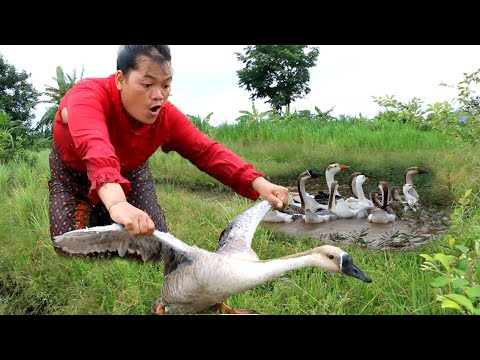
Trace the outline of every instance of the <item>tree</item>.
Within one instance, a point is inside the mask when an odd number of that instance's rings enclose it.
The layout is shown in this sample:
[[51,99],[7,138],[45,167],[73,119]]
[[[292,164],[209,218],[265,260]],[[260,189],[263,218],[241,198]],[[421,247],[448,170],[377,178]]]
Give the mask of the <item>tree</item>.
[[18,72],[14,66],[7,63],[0,53],[0,109],[3,109],[9,116],[9,122],[15,124],[15,129],[16,135],[28,134],[31,126],[31,122],[34,116],[34,109],[37,104],[40,94],[27,80],[31,76],[24,71]]
[[246,54],[236,53],[237,59],[245,64],[245,68],[237,71],[240,86],[245,87],[247,91],[253,91],[250,97],[251,101],[260,98],[269,98],[265,102],[270,103],[271,108],[279,112],[284,105],[289,113],[289,104],[295,99],[302,98],[310,92],[308,84],[310,79],[309,68],[315,66],[319,53],[319,48],[309,48],[305,45],[258,45],[256,46],[248,46],[244,49]]
[[[48,108],[38,123],[35,129],[37,132],[41,133],[43,137],[50,138],[53,133],[53,124],[55,115],[59,107],[60,101],[63,96],[75,85],[77,81],[76,70],[74,69],[72,76],[67,74],[65,75],[61,66],[56,67],[56,77],[51,78],[56,81],[58,88],[46,85],[45,86],[45,91],[43,94],[49,97],[49,99],[40,102],[54,104],[52,107]],[[83,79],[83,74],[84,70],[83,67],[79,80]]]

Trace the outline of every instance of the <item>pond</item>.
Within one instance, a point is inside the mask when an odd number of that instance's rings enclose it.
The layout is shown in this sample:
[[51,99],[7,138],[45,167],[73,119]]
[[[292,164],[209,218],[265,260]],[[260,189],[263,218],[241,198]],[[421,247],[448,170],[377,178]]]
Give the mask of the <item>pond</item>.
[[[305,236],[318,240],[322,243],[337,244],[354,244],[372,250],[413,250],[429,242],[433,241],[448,228],[449,214],[448,210],[433,210],[420,206],[416,213],[412,213],[403,219],[397,219],[394,223],[384,224],[369,223],[366,218],[360,219],[339,219],[326,223],[310,224],[300,221],[288,223],[279,223],[261,222],[260,226],[272,231],[294,237]],[[225,193],[214,193],[206,191],[195,191],[196,195],[221,202],[229,201],[231,194]],[[294,187],[289,187],[291,192],[295,192]]]
[[291,236],[296,236],[301,235],[316,239],[323,243],[354,244],[373,250],[413,250],[419,246],[432,241],[440,234],[447,229],[448,215],[438,213],[434,216],[426,215],[424,210],[424,214],[418,217],[404,220],[397,220],[393,223],[385,224],[381,224],[369,223],[366,218],[360,219],[338,219],[327,223],[311,224],[299,221],[288,223],[276,223],[262,222],[261,226],[274,232],[279,232]]

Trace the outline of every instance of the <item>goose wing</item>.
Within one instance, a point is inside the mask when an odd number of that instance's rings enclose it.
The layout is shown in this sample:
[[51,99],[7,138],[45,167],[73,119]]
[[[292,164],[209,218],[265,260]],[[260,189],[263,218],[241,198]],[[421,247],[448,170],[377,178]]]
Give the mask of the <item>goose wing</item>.
[[232,254],[252,256],[257,257],[255,253],[251,248],[251,244],[255,232],[258,225],[266,214],[272,207],[268,201],[265,200],[257,203],[240,215],[233,219],[223,231],[220,236],[216,251],[218,254]]
[[110,225],[91,227],[92,228],[74,230],[54,237],[54,242],[55,246],[70,254],[81,254],[104,253],[108,251],[117,251],[122,258],[127,252],[140,254],[144,262],[158,262],[162,260],[162,244],[171,248],[177,253],[187,258],[191,258],[191,247],[175,237],[171,234],[158,231],[154,232],[153,236],[145,237],[135,237],[130,235],[123,225],[115,224]]

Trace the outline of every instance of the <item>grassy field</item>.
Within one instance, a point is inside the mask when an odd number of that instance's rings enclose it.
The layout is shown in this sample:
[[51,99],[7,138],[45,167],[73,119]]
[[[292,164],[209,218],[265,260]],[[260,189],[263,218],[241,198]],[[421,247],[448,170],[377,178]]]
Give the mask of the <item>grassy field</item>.
[[[163,266],[116,258],[108,259],[61,258],[53,250],[50,238],[48,216],[48,150],[38,153],[39,162],[33,167],[21,162],[0,166],[0,314],[149,314],[152,303],[160,297],[163,278]],[[428,169],[429,173],[416,178],[417,188],[428,207],[454,210],[457,199],[470,187],[477,193],[480,188],[479,150],[453,141],[434,131],[422,131],[400,123],[335,122],[323,123],[306,121],[301,123],[272,124],[262,123],[249,126],[225,126],[205,129],[206,133],[236,152],[275,182],[293,185],[299,173],[311,167],[323,171],[328,164],[338,162],[350,165],[352,170],[362,170],[369,174],[371,181],[365,185],[365,192],[373,190],[380,179],[396,185],[402,185],[403,171],[409,166],[420,166]],[[456,314],[451,310],[442,309],[435,300],[436,292],[428,285],[436,275],[421,270],[421,253],[433,253],[443,248],[447,236],[479,238],[480,234],[477,209],[468,221],[458,224],[438,240],[415,251],[371,251],[355,246],[344,247],[360,268],[374,280],[369,285],[350,277],[329,274],[319,269],[310,268],[295,270],[242,294],[231,297],[228,302],[231,306],[251,308],[263,314]],[[165,154],[159,150],[150,161],[159,200],[165,212],[170,231],[184,242],[214,251],[220,233],[230,220],[251,206],[252,202],[237,195],[174,153]],[[269,259],[307,250],[319,244],[314,240],[303,236],[293,237],[272,233],[259,225],[252,245],[261,259]],[[350,172],[341,172],[337,177],[340,183],[345,183]]]

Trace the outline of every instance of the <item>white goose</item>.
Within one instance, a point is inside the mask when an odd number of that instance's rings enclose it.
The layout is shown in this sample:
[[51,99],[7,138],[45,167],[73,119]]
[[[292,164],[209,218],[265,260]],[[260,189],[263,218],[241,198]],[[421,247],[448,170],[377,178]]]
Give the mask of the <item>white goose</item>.
[[[347,165],[342,164],[338,163],[333,163],[335,164],[331,164],[326,168],[325,173],[325,175],[327,186],[328,191],[330,191],[332,182],[335,180],[334,177],[337,173],[345,169],[349,168],[349,166]],[[326,192],[321,192],[319,191],[318,195],[315,195],[315,199],[319,201],[323,201],[329,197]],[[335,197],[343,198],[340,194],[337,189],[335,193]]]
[[[343,198],[339,198],[341,199],[335,199],[335,201],[333,201],[333,205],[331,211],[339,218],[351,218],[359,216],[362,217],[366,217],[367,215],[364,209],[351,209]],[[332,183],[332,187],[336,190],[338,186],[338,182],[337,181],[333,181]]]
[[312,266],[319,267],[333,273],[341,273],[352,276],[366,282],[372,282],[353,262],[352,257],[337,247],[326,245],[304,252],[270,260],[260,260],[251,245],[256,228],[271,206],[266,200],[257,203],[230,222],[221,235],[215,253],[186,244],[169,233],[157,231],[150,237],[131,237],[123,226],[116,224],[71,231],[54,238],[55,245],[70,254],[87,254],[95,252],[116,251],[123,257],[128,251],[140,253],[144,261],[157,259],[163,245],[169,247],[175,251],[179,264],[165,276],[160,300],[153,305],[152,311],[161,314],[168,313],[177,314],[198,313],[206,311],[214,306],[219,310],[223,308],[227,312],[237,313],[223,303],[230,295],[242,293],[290,270]]
[[[407,168],[404,174],[405,181],[404,184],[412,184],[413,186],[413,182],[412,177],[421,174],[429,173],[425,170],[418,167],[410,167],[408,168]],[[418,200],[420,199],[419,195],[416,190],[414,186],[409,192],[410,195],[414,197]]]
[[297,181],[301,207],[305,210],[309,209],[314,212],[316,212],[321,209],[325,210],[329,207],[324,204],[320,204],[312,197],[306,192],[305,185],[306,180],[313,178],[319,177],[319,174],[313,170],[306,170],[305,172],[301,173]]
[[349,178],[349,186],[351,191],[355,198],[358,198],[358,196],[356,188],[356,178],[357,176],[363,174],[360,172],[355,172],[351,174]]
[[373,208],[374,206],[373,202],[369,200],[365,197],[363,189],[363,185],[368,178],[363,174],[358,174],[354,180],[357,194],[357,198],[353,197],[350,197],[344,201],[346,201],[347,205],[353,209],[366,209]]

